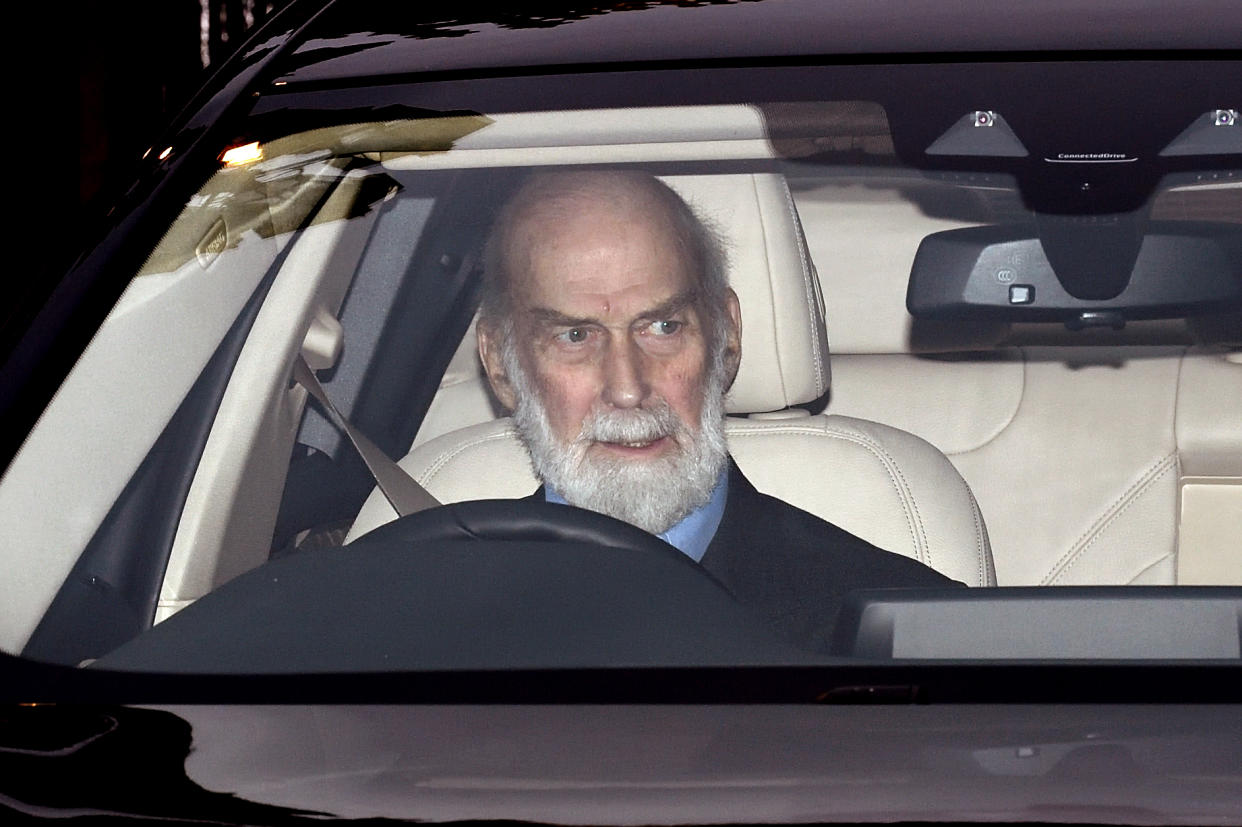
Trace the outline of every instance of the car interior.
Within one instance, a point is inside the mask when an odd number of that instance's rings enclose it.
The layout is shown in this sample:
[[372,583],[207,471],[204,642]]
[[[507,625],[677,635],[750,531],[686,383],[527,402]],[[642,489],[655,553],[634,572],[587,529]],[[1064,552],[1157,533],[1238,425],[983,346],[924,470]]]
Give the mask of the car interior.
[[[1233,307],[1147,319],[1087,318],[1081,325],[996,313],[911,313],[920,300],[911,279],[933,236],[1034,220],[1012,178],[966,179],[903,167],[882,146],[860,164],[794,158],[772,140],[760,108],[734,105],[628,111],[522,113],[353,124],[268,140],[260,160],[223,166],[184,209],[108,317],[0,482],[0,514],[11,581],[0,603],[0,649],[63,663],[85,663],[274,558],[341,549],[397,516],[336,425],[293,378],[293,361],[304,357],[342,414],[442,503],[524,497],[538,486],[512,425],[489,392],[473,341],[480,252],[496,208],[530,170],[604,164],[647,168],[679,192],[725,239],[743,320],[743,363],[727,399],[729,449],[755,486],[893,552],[912,557],[972,587],[1242,585],[1242,325]],[[1169,177],[1146,206],[1153,221],[1198,222],[1242,226],[1242,179]],[[1025,275],[993,266],[987,284],[971,284],[981,302],[1013,303]],[[1166,260],[1162,278],[1178,282],[1178,262]],[[133,548],[165,550],[139,560]]]
[[[921,214],[896,188],[828,185],[793,194],[822,293],[831,353],[831,385],[809,399],[766,397],[739,408],[735,389],[733,413],[748,415],[745,428],[760,431],[774,418],[806,416],[798,406],[827,395],[827,404],[806,423],[784,421],[789,429],[848,416],[920,437],[946,457],[982,503],[994,549],[996,576],[971,577],[946,563],[930,564],[972,585],[1222,584],[1242,581],[1233,497],[1240,496],[1239,422],[1222,413],[1242,409],[1242,371],[1234,337],[1218,338],[1184,320],[1129,324],[1127,330],[1095,336],[1048,325],[963,324],[924,332],[905,311],[903,300],[911,261],[922,237],[953,225]],[[882,522],[852,501],[837,514],[824,510],[844,496],[819,469],[838,466],[809,461],[805,479],[787,460],[772,473],[753,472],[771,492],[896,552],[901,539],[877,533]],[[487,418],[485,381],[468,337],[450,367],[416,445],[434,436],[439,419],[458,423],[473,399],[476,416]],[[435,475],[453,473],[443,452],[464,449],[439,443],[411,454],[410,462],[436,491]],[[494,495],[533,490],[528,467],[516,487],[497,487]],[[766,229],[768,249],[781,242],[770,221],[747,223]],[[374,524],[364,509],[353,536]],[[464,478],[473,479],[492,462],[481,460]],[[765,315],[753,299],[745,320]],[[456,500],[463,496],[446,486],[441,499]],[[747,339],[743,349],[749,366],[755,350]],[[951,544],[961,548],[961,533],[951,533]],[[872,243],[851,243],[865,233]],[[801,247],[794,232],[785,241]],[[925,563],[929,557],[901,550]],[[786,457],[807,456],[795,448]]]

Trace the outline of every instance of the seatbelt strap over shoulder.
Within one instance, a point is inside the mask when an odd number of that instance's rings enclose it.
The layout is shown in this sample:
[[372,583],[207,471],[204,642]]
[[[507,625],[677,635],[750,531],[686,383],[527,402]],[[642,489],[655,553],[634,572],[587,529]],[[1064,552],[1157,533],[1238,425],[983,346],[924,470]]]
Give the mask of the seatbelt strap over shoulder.
[[323,408],[332,422],[349,440],[366,465],[381,492],[399,516],[403,516],[442,505],[424,487],[411,477],[370,440],[347,421],[330,400],[302,355],[298,353],[293,365],[293,380],[307,391]]

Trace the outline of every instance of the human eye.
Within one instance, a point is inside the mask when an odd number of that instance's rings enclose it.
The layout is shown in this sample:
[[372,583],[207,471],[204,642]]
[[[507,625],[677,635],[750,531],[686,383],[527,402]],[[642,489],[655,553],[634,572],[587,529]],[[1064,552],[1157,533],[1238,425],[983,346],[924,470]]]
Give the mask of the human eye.
[[673,335],[680,331],[684,325],[684,322],[673,320],[659,320],[651,322],[645,330],[656,336],[664,337]]
[[555,335],[555,339],[559,344],[572,345],[577,345],[585,343],[589,337],[589,330],[585,327],[572,327],[561,331]]

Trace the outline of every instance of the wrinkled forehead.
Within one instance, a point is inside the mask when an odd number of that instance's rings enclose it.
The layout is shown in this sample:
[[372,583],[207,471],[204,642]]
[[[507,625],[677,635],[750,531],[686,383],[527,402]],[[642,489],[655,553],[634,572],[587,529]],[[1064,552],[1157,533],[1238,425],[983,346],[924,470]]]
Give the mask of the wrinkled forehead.
[[636,170],[570,170],[572,171],[541,172],[531,175],[510,198],[501,215],[511,219],[542,211],[551,212],[577,209],[594,205],[610,205],[619,209],[628,208],[648,210],[668,211],[677,196],[654,176]]
[[572,171],[535,174],[517,191],[502,210],[498,225],[510,243],[530,238],[537,240],[546,233],[555,231],[565,223],[580,219],[624,222],[650,228],[671,227],[677,223],[675,194],[652,176],[633,172]]
[[540,198],[517,205],[525,208],[511,217],[501,241],[509,292],[516,298],[534,293],[552,297],[562,290],[581,290],[585,283],[597,291],[644,288],[673,295],[696,286],[696,264],[678,227],[677,216],[665,201],[641,190],[582,186],[543,192]]

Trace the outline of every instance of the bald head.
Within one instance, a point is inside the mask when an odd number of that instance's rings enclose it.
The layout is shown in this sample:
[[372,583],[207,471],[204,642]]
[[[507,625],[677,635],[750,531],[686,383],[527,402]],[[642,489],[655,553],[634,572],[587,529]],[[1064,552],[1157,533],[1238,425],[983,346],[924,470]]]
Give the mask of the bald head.
[[[642,233],[668,238],[678,260],[668,264],[682,266],[690,273],[703,309],[710,319],[713,334],[722,332],[728,284],[724,246],[714,229],[704,223],[675,191],[652,175],[630,171],[573,171],[534,174],[520,187],[500,211],[486,246],[484,260],[484,289],[481,312],[484,323],[498,330],[507,330],[511,324],[514,290],[520,290],[531,270],[536,253],[563,240],[595,233]],[[714,344],[724,344],[718,336]]]

